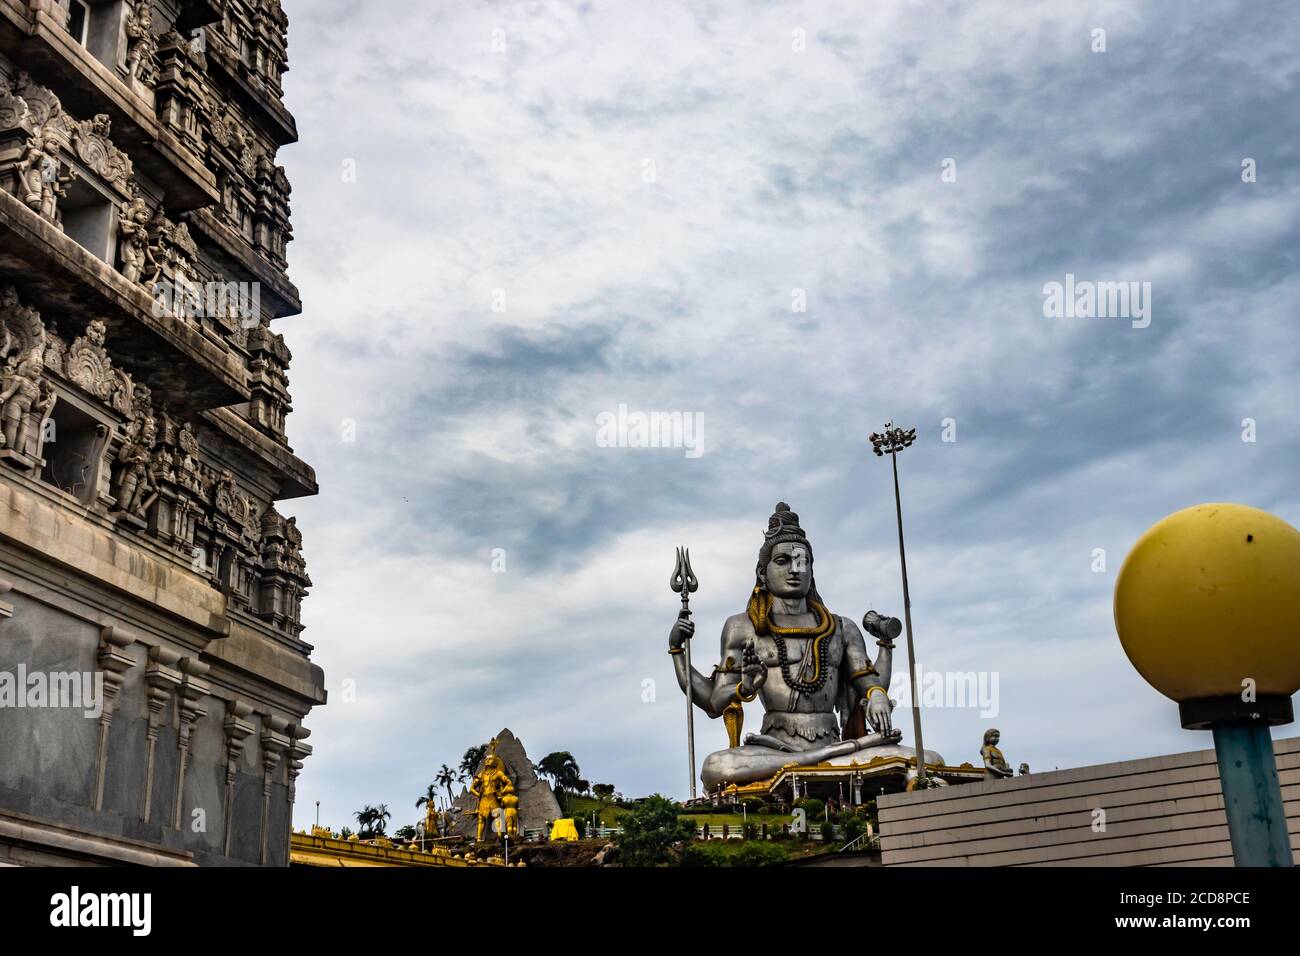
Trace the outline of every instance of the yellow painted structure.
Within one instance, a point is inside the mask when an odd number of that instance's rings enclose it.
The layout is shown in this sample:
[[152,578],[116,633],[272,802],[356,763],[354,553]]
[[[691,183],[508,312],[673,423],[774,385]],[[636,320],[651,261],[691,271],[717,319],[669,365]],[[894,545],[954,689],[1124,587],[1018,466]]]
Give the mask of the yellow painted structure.
[[577,841],[578,837],[575,822],[572,818],[558,819],[554,822],[550,836],[550,841]]
[[1125,652],[1135,668],[1153,687],[1176,702],[1242,694],[1247,680],[1255,682],[1255,694],[1291,696],[1300,688],[1300,532],[1282,519],[1261,510],[1238,504],[1203,504],[1171,514],[1148,530],[1133,547],[1117,577],[1114,599],[1115,625]]
[[444,867],[457,868],[505,866],[504,860],[498,857],[483,861],[461,856],[442,847],[435,847],[422,851],[393,846],[389,840],[387,845],[353,839],[343,840],[322,829],[313,827],[313,834],[295,833],[291,834],[290,865],[343,868],[356,867]]

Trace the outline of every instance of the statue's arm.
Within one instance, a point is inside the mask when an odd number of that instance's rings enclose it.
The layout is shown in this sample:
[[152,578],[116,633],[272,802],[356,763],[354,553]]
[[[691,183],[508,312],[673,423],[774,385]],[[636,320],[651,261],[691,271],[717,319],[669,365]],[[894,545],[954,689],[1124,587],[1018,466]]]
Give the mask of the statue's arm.
[[752,628],[742,614],[728,619],[724,625],[721,639],[720,662],[713,675],[710,712],[714,716],[721,715],[728,706],[740,699],[737,692],[741,682],[745,646],[753,637]]
[[986,745],[981,748],[981,754],[983,763],[985,770],[995,775],[1000,775],[1000,771],[994,766],[988,746]]
[[705,677],[692,666],[688,671],[684,654],[670,636],[670,650],[679,687],[686,693],[688,686],[692,702],[712,718],[718,718],[735,696],[735,688],[740,680],[740,665],[743,649],[743,638],[738,638],[733,624],[729,620],[722,632],[721,663],[714,671],[712,677]]
[[867,650],[865,639],[857,625],[847,618],[842,619],[845,648],[842,666],[845,678],[849,681],[857,700],[867,699],[873,686],[887,692],[887,685],[875,666],[871,663]]

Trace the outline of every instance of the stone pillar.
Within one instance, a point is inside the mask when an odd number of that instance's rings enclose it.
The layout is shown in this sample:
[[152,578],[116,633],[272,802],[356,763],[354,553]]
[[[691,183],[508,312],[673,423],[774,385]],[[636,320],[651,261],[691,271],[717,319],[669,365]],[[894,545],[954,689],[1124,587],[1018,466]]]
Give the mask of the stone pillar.
[[97,660],[104,679],[102,712],[100,719],[96,777],[92,806],[97,811],[102,809],[108,757],[108,743],[110,727],[116,709],[119,692],[127,671],[136,664],[136,660],[126,649],[135,642],[131,636],[111,626],[101,628]]
[[177,719],[179,759],[173,814],[173,828],[180,829],[182,825],[183,792],[188,763],[191,736],[194,726],[208,713],[201,705],[202,699],[210,694],[210,686],[201,678],[209,671],[209,666],[193,658],[186,658],[180,661],[180,668],[184,673],[180,691]]
[[287,817],[285,840],[285,856],[286,864],[289,859],[292,834],[293,811],[296,798],[296,781],[303,767],[305,759],[311,755],[313,748],[304,742],[311,732],[300,725],[292,725],[289,734],[292,740],[289,750]]
[[237,699],[229,702],[223,728],[225,742],[226,762],[224,809],[224,828],[223,853],[227,856],[231,855],[232,826],[238,765],[243,753],[246,740],[255,730],[254,724],[246,720],[253,712],[252,706]]
[[260,737],[263,767],[263,799],[261,821],[261,838],[260,865],[267,865],[271,798],[275,772],[281,757],[290,746],[291,740],[287,733],[289,726],[287,721],[264,713],[262,733]]
[[141,819],[147,822],[151,814],[157,739],[172,698],[182,681],[182,673],[175,668],[181,658],[179,654],[161,647],[150,647],[148,654],[148,662],[146,671],[147,741],[147,753]]

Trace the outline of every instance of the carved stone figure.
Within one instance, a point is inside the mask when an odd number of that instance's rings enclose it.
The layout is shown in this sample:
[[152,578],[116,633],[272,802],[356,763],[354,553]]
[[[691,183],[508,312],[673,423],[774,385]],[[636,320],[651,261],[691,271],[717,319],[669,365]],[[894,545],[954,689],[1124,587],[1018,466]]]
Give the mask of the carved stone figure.
[[66,187],[76,176],[71,172],[63,173],[63,165],[58,154],[58,146],[42,127],[37,129],[30,137],[16,167],[22,184],[22,200],[31,209],[49,221],[58,224],[57,200],[66,196]]
[[122,240],[119,245],[122,262],[122,274],[131,282],[139,282],[146,269],[153,269],[156,274],[156,263],[150,250],[149,225],[154,215],[143,197],[137,193],[131,202],[120,210],[119,217],[119,234]]
[[10,355],[0,380],[0,420],[3,424],[3,438],[6,446],[22,454],[27,454],[30,424],[29,412],[41,396],[40,380],[41,372],[40,360],[34,357],[20,361],[18,355]]
[[1026,776],[1030,774],[1030,768],[1028,763],[1022,762],[1019,766],[1018,772],[1020,776]]
[[146,415],[130,423],[127,428],[126,438],[117,456],[117,468],[114,481],[114,494],[117,499],[118,510],[142,518],[147,510],[150,493],[154,491],[151,468],[156,425],[152,415]]
[[5,364],[0,376],[0,445],[24,455],[29,454],[32,435],[30,413],[48,395],[41,388],[46,341],[45,332],[39,313],[21,304],[14,287],[7,287],[0,292],[0,358]]
[[125,19],[125,31],[127,39],[127,60],[126,69],[128,78],[151,84],[155,71],[155,56],[158,46],[157,38],[152,33],[152,17],[151,0],[140,0],[134,6],[134,10]]
[[150,253],[155,263],[155,271],[148,281],[151,285],[164,275],[171,280],[174,288],[179,291],[185,289],[190,280],[197,254],[197,248],[185,223],[176,224],[167,218],[160,207],[155,213],[149,225]]
[[1000,779],[1014,777],[1014,772],[1006,761],[997,745],[1000,740],[1000,731],[995,728],[991,728],[985,733],[981,753],[987,777]]
[[[755,583],[746,612],[729,617],[722,628],[720,664],[708,679],[684,663],[683,642],[695,632],[688,609],[682,611],[668,638],[678,683],[710,717],[721,717],[731,705],[760,699],[765,712],[760,734],[747,735],[742,745],[708,755],[700,777],[709,792],[726,783],[742,784],[770,778],[786,764],[849,763],[858,752],[871,747],[872,755],[915,757],[914,749],[897,745],[901,734],[891,726],[892,703],[887,693],[892,661],[892,638],[882,635],[876,643],[882,648],[874,664],[868,657],[864,636],[852,621],[829,612],[814,586],[812,547],[794,512],[782,501],[771,516],[758,557]],[[870,729],[854,726],[859,706]],[[940,755],[926,751],[926,764],[942,763]]]

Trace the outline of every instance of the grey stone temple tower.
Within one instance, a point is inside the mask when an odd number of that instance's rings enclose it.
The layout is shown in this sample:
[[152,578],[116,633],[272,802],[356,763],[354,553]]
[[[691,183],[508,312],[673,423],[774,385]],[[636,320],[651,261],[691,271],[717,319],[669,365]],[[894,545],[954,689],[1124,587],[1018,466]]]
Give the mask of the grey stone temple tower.
[[271,322],[302,310],[286,271],[290,188],[276,152],[297,139],[294,120],[281,103],[288,20],[275,0],[0,0],[0,628],[0,864],[286,865],[296,779],[310,750],[303,720],[325,697],[323,677],[301,635],[300,604],[309,586],[299,530],[275,503],[317,492],[314,471],[294,455],[285,437],[290,353]]

